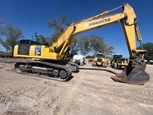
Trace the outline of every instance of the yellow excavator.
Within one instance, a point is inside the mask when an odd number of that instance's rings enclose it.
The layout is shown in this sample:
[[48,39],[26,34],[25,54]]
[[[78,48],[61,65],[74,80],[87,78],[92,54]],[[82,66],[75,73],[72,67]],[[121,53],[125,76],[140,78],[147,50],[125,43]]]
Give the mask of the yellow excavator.
[[[134,84],[143,84],[149,81],[150,77],[145,71],[146,65],[143,59],[144,55],[147,51],[142,49],[143,50],[137,50],[136,47],[136,36],[138,41],[139,41],[141,46],[141,40],[142,40],[136,19],[136,15],[133,8],[127,3],[126,3],[121,6],[111,10],[108,10],[102,13],[87,19],[81,21],[77,23],[72,23],[51,46],[43,45],[41,45],[31,40],[21,40],[19,44],[14,47],[14,57],[33,58],[37,58],[40,60],[38,61],[18,62],[14,64],[14,69],[15,69],[17,73],[35,75],[41,77],[41,76],[47,78],[62,81],[66,81],[70,79],[72,75],[72,71],[79,71],[79,67],[73,64],[66,61],[65,62],[67,52],[70,45],[74,36],[80,33],[94,29],[107,26],[116,23],[120,22],[122,25],[130,57],[130,61],[126,68],[124,69],[122,73],[118,75],[116,80],[127,83]],[[115,12],[114,14],[110,13],[119,8],[122,8],[122,12],[118,13]]]

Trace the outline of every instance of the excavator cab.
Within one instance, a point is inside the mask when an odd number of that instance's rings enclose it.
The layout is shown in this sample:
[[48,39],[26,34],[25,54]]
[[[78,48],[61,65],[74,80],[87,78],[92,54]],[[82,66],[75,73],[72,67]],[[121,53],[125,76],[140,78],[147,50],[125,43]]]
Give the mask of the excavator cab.
[[23,39],[19,41],[18,48],[18,54],[23,55],[29,55],[30,46],[33,45],[41,45],[39,44],[35,41],[28,39]]

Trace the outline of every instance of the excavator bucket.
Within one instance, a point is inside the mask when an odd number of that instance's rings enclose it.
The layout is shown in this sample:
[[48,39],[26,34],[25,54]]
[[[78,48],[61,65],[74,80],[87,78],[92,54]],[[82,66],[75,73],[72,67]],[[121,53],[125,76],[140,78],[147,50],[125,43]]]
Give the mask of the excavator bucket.
[[114,80],[120,82],[131,84],[143,85],[144,84],[150,80],[150,78],[149,74],[145,72],[144,68],[138,65],[135,65],[133,68],[129,65],[128,64],[120,74],[118,74],[112,78]]

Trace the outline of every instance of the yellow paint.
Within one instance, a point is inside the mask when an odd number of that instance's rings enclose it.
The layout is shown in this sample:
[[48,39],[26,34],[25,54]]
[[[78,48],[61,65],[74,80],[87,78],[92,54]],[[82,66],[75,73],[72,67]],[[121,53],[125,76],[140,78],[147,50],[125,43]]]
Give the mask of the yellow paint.
[[[36,45],[31,45],[30,48],[29,55],[19,55],[18,52],[18,46],[17,44],[14,48],[14,57],[18,57],[37,58],[53,60],[65,60],[66,55],[65,55],[68,48],[69,47],[74,36],[80,33],[94,29],[107,26],[118,22],[122,23],[123,29],[124,32],[127,45],[130,56],[134,55],[133,54],[132,50],[135,50],[142,53],[142,54],[147,51],[143,50],[136,50],[136,35],[138,36],[140,41],[142,39],[140,33],[137,23],[135,25],[136,15],[132,7],[128,4],[124,4],[123,7],[124,10],[120,13],[112,14],[114,15],[109,15],[109,10],[95,16],[89,18],[85,20],[79,21],[81,22],[71,24],[61,35],[57,40],[57,41],[53,43],[50,47],[46,46],[42,46],[41,52],[41,56],[39,56],[35,55],[35,50],[32,49],[35,49]],[[142,57],[143,59],[143,56]]]

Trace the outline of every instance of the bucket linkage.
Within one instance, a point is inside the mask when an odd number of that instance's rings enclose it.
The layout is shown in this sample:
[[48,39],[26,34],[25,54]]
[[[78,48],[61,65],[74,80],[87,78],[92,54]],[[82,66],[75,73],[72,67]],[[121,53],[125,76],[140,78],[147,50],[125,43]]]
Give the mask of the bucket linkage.
[[115,81],[126,83],[131,84],[133,84],[142,85],[149,81],[150,79],[150,78],[149,74],[145,72],[146,64],[143,59],[142,59],[137,56],[133,57],[131,57],[129,63],[120,74],[118,74],[115,76],[111,78]]

